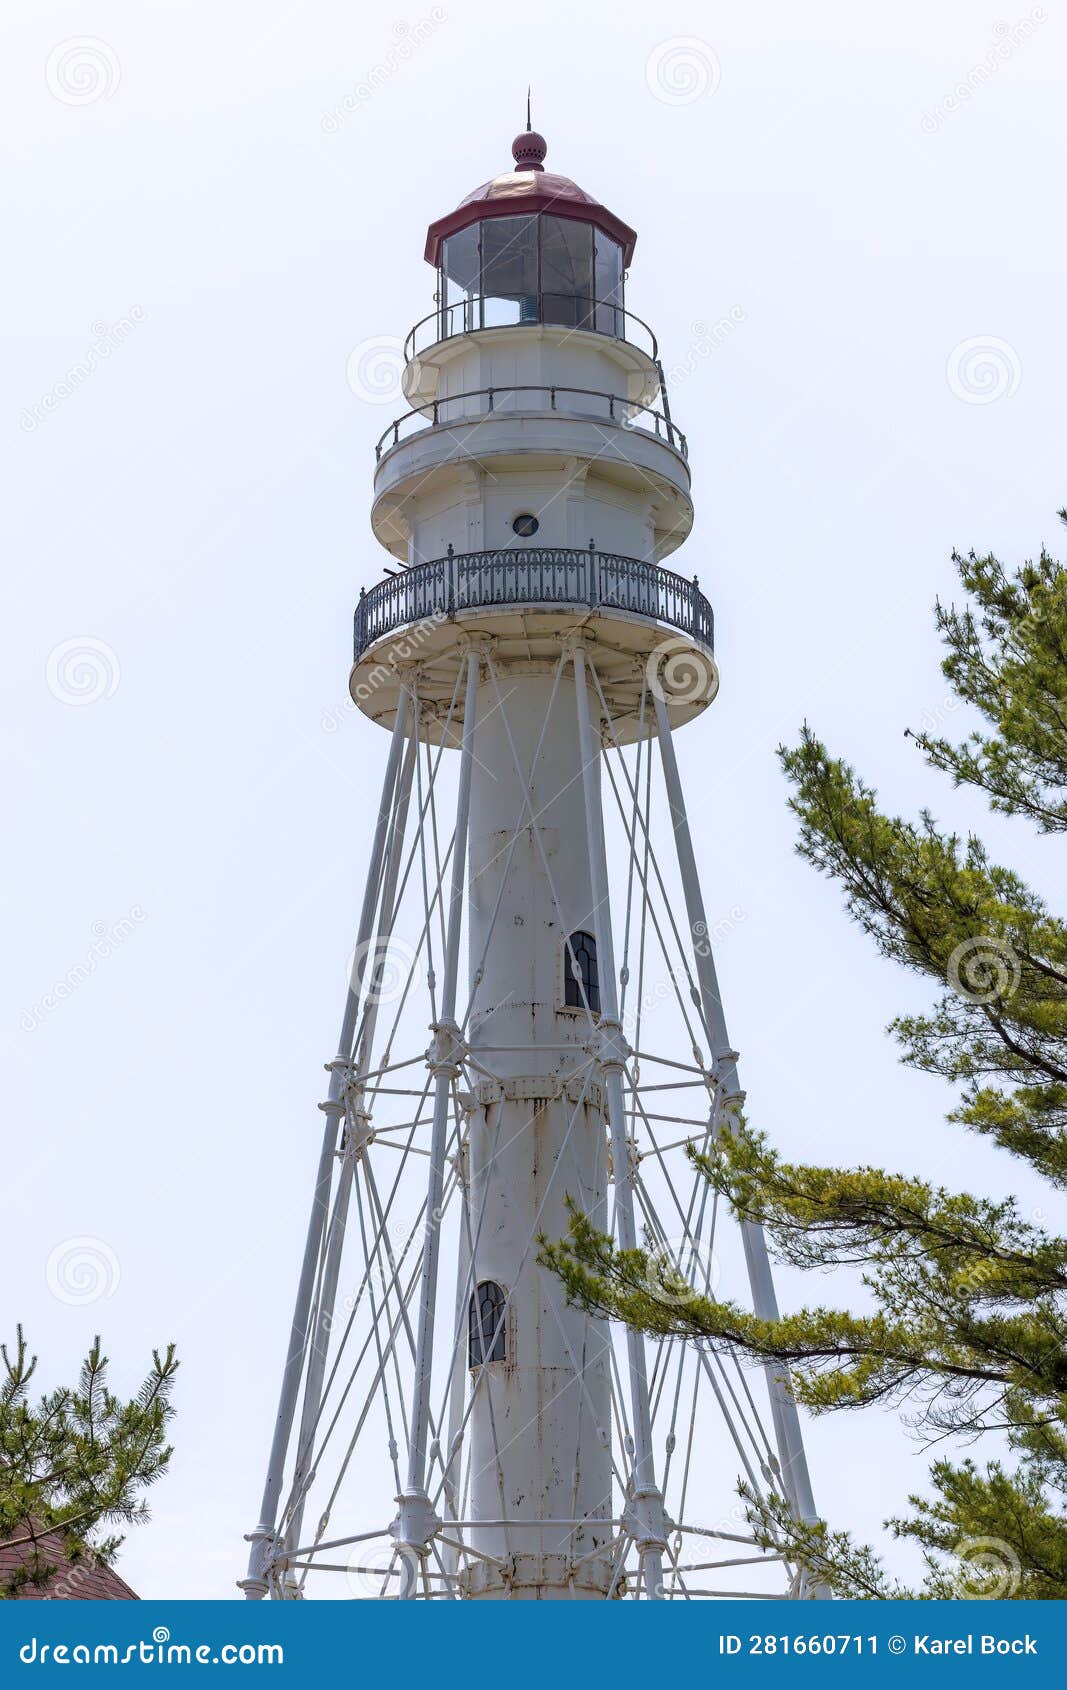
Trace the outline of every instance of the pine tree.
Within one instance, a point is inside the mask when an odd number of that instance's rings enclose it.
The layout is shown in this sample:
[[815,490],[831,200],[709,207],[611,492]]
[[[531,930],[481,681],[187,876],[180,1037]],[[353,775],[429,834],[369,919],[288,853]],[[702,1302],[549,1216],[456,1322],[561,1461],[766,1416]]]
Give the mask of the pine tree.
[[174,1409],[170,1399],[177,1363],[174,1346],[153,1354],[152,1367],[134,1398],[123,1402],[108,1389],[108,1363],[97,1336],[81,1368],[77,1387],[60,1387],[32,1403],[29,1393],[38,1358],[30,1355],[20,1325],[12,1352],[0,1345],[0,1543],[22,1550],[18,1569],[0,1583],[0,1599],[11,1599],[24,1589],[48,1595],[60,1571],[88,1564],[111,1564],[124,1539],[109,1528],[146,1521],[149,1516],[142,1492],[161,1476],[173,1453],[165,1438]]
[[[562,1276],[572,1301],[651,1333],[739,1349],[751,1358],[789,1363],[795,1398],[817,1413],[899,1402],[934,1436],[1003,1433],[1011,1453],[1008,1463],[938,1460],[932,1467],[933,1500],[911,1497],[911,1513],[886,1525],[923,1548],[927,1574],[919,1595],[1067,1598],[1067,1244],[1009,1196],[990,1201],[870,1166],[847,1170],[784,1163],[764,1136],[738,1118],[696,1166],[742,1216],[762,1223],[779,1259],[804,1269],[860,1264],[871,1307],[863,1315],[816,1305],[768,1324],[738,1306],[688,1293],[673,1267],[651,1250],[620,1252],[576,1210],[566,1241],[543,1244],[542,1259]],[[806,728],[797,747],[780,751],[800,826],[799,853],[842,888],[847,909],[885,957],[932,980],[939,995],[929,1015],[899,1017],[890,1027],[907,1064],[958,1083],[961,1097],[949,1120],[986,1137],[1058,1189],[1067,1185],[1067,926],[1017,874],[992,862],[979,839],[943,832],[929,813],[914,821],[883,815],[874,792]],[[977,711],[982,726],[961,744],[922,734],[914,736],[933,767],[986,794],[993,808],[1051,833],[1067,832],[1067,569],[1043,552],[1011,575],[994,556],[953,556],[968,602],[935,610],[946,651],[942,670],[959,699]],[[751,1519],[761,1542],[784,1541],[815,1576],[840,1595],[878,1598],[907,1596],[874,1552],[826,1526],[799,1526],[780,1497],[759,1508],[749,1497]]]

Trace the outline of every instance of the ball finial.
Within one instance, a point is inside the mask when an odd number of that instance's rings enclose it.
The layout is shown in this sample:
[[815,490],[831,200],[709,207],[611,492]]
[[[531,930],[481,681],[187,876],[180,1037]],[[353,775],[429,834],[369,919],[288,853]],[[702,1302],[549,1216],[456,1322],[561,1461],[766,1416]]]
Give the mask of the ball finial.
[[543,136],[533,130],[531,119],[530,92],[528,88],[527,103],[527,123],[525,132],[517,136],[512,145],[512,155],[517,171],[543,171],[543,162],[547,152],[547,144]]
[[544,159],[547,153],[547,144],[543,136],[531,129],[524,132],[517,136],[512,145],[512,154],[517,171],[544,171]]

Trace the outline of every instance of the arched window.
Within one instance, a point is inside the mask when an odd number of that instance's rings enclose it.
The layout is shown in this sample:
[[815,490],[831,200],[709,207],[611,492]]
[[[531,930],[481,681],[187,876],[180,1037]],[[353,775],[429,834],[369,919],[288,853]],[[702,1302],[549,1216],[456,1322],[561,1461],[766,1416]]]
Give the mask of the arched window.
[[483,1281],[478,1284],[470,1299],[468,1325],[469,1367],[474,1368],[486,1362],[504,1362],[506,1357],[505,1324],[505,1294],[500,1285],[492,1281]]
[[579,1009],[587,1007],[594,1013],[600,1013],[600,1001],[596,945],[595,938],[587,932],[581,931],[572,934],[565,949],[564,960],[565,993],[564,1000],[566,1006]]

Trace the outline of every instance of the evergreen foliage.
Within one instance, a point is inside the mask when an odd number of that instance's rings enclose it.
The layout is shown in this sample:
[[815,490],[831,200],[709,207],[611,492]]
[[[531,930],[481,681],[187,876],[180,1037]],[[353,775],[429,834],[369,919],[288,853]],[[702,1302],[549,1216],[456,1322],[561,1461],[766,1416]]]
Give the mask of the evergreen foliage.
[[110,1565],[123,1541],[111,1528],[143,1522],[150,1516],[142,1493],[164,1473],[173,1452],[165,1437],[174,1411],[170,1396],[178,1364],[173,1344],[152,1356],[152,1367],[133,1399],[122,1401],[108,1388],[108,1362],[97,1337],[82,1366],[76,1387],[60,1387],[33,1402],[29,1393],[38,1358],[29,1354],[21,1325],[12,1351],[0,1345],[0,1543],[24,1550],[18,1569],[0,1582],[0,1599],[10,1599],[27,1587],[36,1595],[49,1593],[60,1571],[88,1563]]
[[[894,1534],[921,1544],[928,1572],[918,1593],[899,1586],[873,1551],[826,1525],[799,1525],[781,1497],[748,1507],[760,1541],[786,1543],[813,1576],[841,1596],[1067,1598],[1067,1243],[1010,1196],[983,1199],[868,1165],[847,1170],[784,1163],[766,1138],[739,1118],[708,1155],[691,1154],[701,1173],[741,1217],[762,1223],[777,1258],[803,1269],[859,1266],[869,1305],[860,1314],[815,1304],[770,1323],[733,1304],[691,1293],[655,1250],[619,1251],[577,1210],[565,1241],[542,1241],[542,1260],[562,1277],[572,1302],[655,1335],[738,1348],[752,1359],[789,1364],[795,1398],[815,1413],[900,1403],[931,1438],[1004,1433],[1012,1462],[935,1461],[932,1499],[910,1498],[910,1514],[886,1523]],[[798,852],[841,887],[848,911],[885,957],[928,978],[937,995],[929,1014],[898,1017],[890,1029],[907,1064],[956,1082],[961,1097],[949,1120],[987,1138],[1059,1191],[1067,1185],[1067,926],[1013,870],[991,862],[981,840],[943,831],[929,813],[914,821],[883,814],[874,791],[806,728],[797,747],[780,751],[800,829]],[[914,736],[933,767],[986,794],[993,808],[1051,833],[1067,831],[1067,570],[1043,552],[1012,575],[992,556],[953,557],[967,598],[963,608],[937,606],[946,677],[959,700],[977,712],[984,726],[960,744],[927,735]]]

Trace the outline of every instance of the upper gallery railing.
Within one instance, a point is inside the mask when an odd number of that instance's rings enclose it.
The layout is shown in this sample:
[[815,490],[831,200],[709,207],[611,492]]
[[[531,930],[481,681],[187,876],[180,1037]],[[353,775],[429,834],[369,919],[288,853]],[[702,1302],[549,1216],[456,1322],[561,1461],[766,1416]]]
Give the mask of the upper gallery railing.
[[615,302],[581,295],[544,292],[511,298],[489,295],[473,295],[438,308],[415,325],[408,335],[404,350],[405,362],[411,362],[424,350],[461,334],[528,324],[541,324],[600,333],[629,343],[658,365],[659,353],[655,334],[644,321]]
[[[416,432],[444,425],[476,420],[487,415],[523,414],[521,407],[510,402],[513,395],[535,393],[548,403],[532,409],[534,413],[555,412],[581,420],[606,420],[668,443],[683,459],[687,458],[687,438],[664,413],[613,394],[558,384],[504,384],[494,387],[449,395],[415,407],[392,422],[376,444],[376,460]],[[596,402],[594,409],[575,407],[566,401],[576,399]],[[467,401],[485,401],[480,410],[470,411]],[[561,396],[565,399],[562,406],[556,403]],[[457,413],[452,407],[462,407]]]
[[591,544],[589,548],[525,547],[462,554],[453,552],[386,578],[361,596],[355,613],[354,640],[355,661],[375,641],[403,626],[443,621],[461,611],[490,606],[552,604],[622,609],[673,626],[712,650],[714,634],[712,607],[696,583],[652,563],[598,550]]

